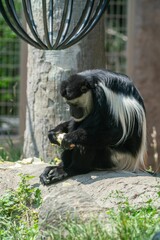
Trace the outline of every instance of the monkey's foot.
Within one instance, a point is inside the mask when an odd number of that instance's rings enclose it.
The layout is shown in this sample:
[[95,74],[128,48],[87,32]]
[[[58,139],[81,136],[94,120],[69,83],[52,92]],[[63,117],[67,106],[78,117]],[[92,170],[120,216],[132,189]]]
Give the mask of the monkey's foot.
[[40,176],[40,182],[44,185],[49,185],[55,183],[59,181],[61,181],[68,177],[68,175],[64,170],[62,166],[50,166],[46,167],[42,174]]

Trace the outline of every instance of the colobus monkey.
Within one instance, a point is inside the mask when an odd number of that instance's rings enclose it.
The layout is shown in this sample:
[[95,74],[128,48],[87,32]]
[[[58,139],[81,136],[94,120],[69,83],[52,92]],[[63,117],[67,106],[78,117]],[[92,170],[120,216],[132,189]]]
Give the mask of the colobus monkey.
[[61,143],[63,150],[61,157],[62,163],[57,166],[50,166],[46,168],[40,177],[41,182],[45,185],[56,182],[65,178],[79,174],[84,174],[94,170],[104,170],[113,169],[134,171],[140,169],[140,166],[143,166],[144,157],[146,153],[146,122],[145,109],[142,97],[130,79],[125,75],[115,73],[110,71],[97,69],[84,71],[71,76],[66,80],[61,83],[60,92],[63,97],[70,108],[71,120],[60,124],[49,132],[48,136],[51,143],[59,145],[58,138],[59,134],[65,133],[64,137]]

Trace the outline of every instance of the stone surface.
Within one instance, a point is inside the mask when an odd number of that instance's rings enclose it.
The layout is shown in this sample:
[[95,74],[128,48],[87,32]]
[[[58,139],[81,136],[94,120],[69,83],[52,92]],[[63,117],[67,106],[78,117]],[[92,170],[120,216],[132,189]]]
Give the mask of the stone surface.
[[[90,216],[94,216],[98,214],[98,217],[106,217],[105,211],[113,207],[117,207],[120,199],[115,197],[116,191],[128,198],[129,202],[138,206],[141,206],[146,201],[151,198],[156,198],[158,190],[157,186],[160,185],[160,180],[154,177],[147,173],[133,173],[124,171],[118,172],[109,172],[104,171],[100,172],[93,172],[88,174],[76,176],[63,182],[48,187],[49,193],[46,197],[40,212],[40,218],[41,228],[45,229],[48,224],[52,226],[58,223],[62,219],[69,215],[72,216],[78,215],[84,219],[88,219]],[[160,203],[156,201],[156,204],[159,205]]]
[[20,178],[19,173],[28,174],[36,177],[30,181],[30,184],[41,189],[43,198],[43,203],[40,210],[39,220],[40,222],[41,230],[45,230],[48,225],[54,226],[68,216],[79,216],[84,219],[88,219],[92,216],[97,216],[100,218],[106,217],[106,210],[112,208],[117,208],[120,198],[116,196],[116,192],[121,195],[121,193],[127,198],[131,204],[134,204],[139,207],[145,203],[149,198],[157,200],[155,202],[156,206],[160,206],[160,200],[156,199],[158,190],[160,189],[160,178],[153,177],[150,174],[141,172],[137,173],[133,173],[124,171],[118,172],[99,171],[73,177],[62,182],[48,186],[42,186],[39,182],[39,176],[43,170],[48,164],[40,162],[36,159],[30,164],[22,164],[23,161],[15,164],[8,163],[4,164],[0,164],[0,195],[3,195],[7,189],[15,189],[18,185]]
[[[45,194],[47,189],[41,185],[40,184],[39,180],[39,176],[47,165],[36,158],[32,161],[32,164],[24,164],[23,161],[21,161],[14,163],[9,162],[1,163],[0,166],[0,196],[2,196],[7,190],[12,189],[16,189],[20,180],[20,174],[27,174],[33,176],[35,176],[36,177],[30,180],[30,184],[41,189],[45,196]],[[28,161],[28,163],[30,159],[29,157]]]

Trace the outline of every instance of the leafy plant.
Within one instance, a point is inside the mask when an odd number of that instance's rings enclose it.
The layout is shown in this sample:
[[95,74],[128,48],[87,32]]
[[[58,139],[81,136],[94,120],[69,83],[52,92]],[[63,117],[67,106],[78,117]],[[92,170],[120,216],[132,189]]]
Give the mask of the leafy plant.
[[20,145],[16,146],[15,145],[10,137],[9,137],[5,145],[6,146],[0,145],[0,161],[9,161],[14,162],[18,160],[20,160],[22,153],[22,147]]
[[41,204],[42,201],[41,194],[40,190],[37,188],[32,188],[28,182],[28,181],[34,177],[27,175],[21,175],[21,181],[17,190],[11,190],[6,194],[0,198],[0,239],[9,240],[11,239],[16,240],[25,239],[31,240],[35,239],[38,234],[38,208]]
[[[112,230],[111,232],[114,237],[114,239],[127,240],[125,239],[138,240],[151,239],[151,237],[156,231],[160,230],[160,211],[154,204],[154,200],[156,203],[156,200],[148,199],[144,204],[142,207],[136,207],[130,204],[128,200],[128,199],[123,196],[122,195],[123,198],[120,202],[117,210],[113,209],[109,210],[107,213],[109,217],[111,225],[112,225]],[[160,196],[158,191],[157,194],[157,201],[159,197]]]

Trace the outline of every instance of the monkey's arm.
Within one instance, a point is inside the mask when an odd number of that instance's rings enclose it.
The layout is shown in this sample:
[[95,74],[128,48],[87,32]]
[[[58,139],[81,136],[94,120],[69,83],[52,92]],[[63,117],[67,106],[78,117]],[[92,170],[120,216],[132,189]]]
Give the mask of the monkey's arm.
[[121,138],[122,136],[122,132],[119,128],[115,128],[113,129],[109,129],[105,131],[99,132],[98,132],[95,134],[91,134],[86,131],[88,130],[82,129],[78,129],[70,133],[65,134],[65,135],[62,141],[61,146],[66,149],[69,149],[71,144],[78,145],[84,145],[84,146],[100,148],[107,146],[116,144]]

